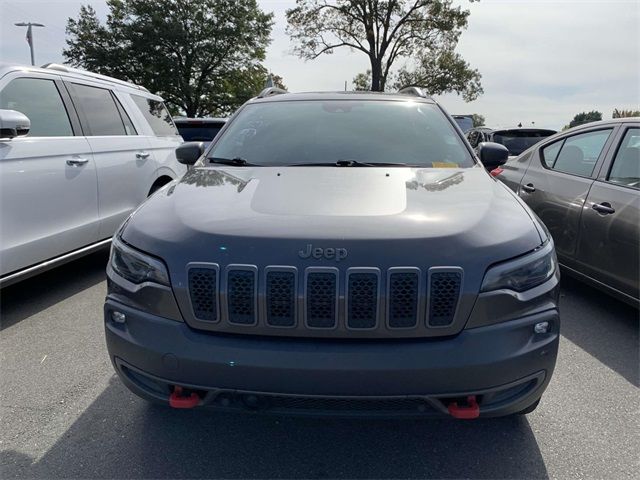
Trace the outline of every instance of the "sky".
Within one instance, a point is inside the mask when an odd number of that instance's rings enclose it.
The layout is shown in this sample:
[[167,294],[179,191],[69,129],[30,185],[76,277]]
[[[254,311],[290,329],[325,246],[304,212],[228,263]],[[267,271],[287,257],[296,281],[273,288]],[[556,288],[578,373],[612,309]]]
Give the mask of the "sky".
[[[640,0],[482,0],[478,3],[458,0],[456,3],[471,11],[468,28],[462,35],[458,50],[467,61],[482,74],[483,96],[469,104],[456,94],[437,95],[437,100],[452,114],[478,113],[484,115],[488,126],[501,127],[523,124],[559,129],[570,121],[577,112],[600,110],[609,119],[614,108],[640,109]],[[108,10],[103,0],[0,0],[0,62],[26,64],[30,61],[24,28],[14,27],[14,22],[27,21],[44,23],[47,27],[34,30],[36,65],[52,62],[62,63],[67,18],[76,16],[81,4],[91,4],[103,19]],[[286,33],[285,11],[295,4],[294,0],[258,0],[262,9],[275,13],[275,22],[265,64],[267,68],[281,76],[290,91],[343,90],[346,80],[350,89],[353,76],[368,69],[368,58],[361,53],[342,49],[313,61],[303,61],[292,54],[292,45]]]

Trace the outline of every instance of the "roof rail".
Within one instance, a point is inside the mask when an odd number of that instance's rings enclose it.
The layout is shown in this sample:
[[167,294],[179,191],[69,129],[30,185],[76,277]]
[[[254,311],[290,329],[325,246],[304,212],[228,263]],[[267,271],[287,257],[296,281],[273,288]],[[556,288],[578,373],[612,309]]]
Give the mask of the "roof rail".
[[84,70],[71,67],[64,65],[52,63],[43,64],[41,68],[70,73],[108,82],[130,87],[147,92],[150,92],[145,87],[104,75],[98,74]]
[[264,89],[258,94],[257,98],[263,98],[281,94],[284,94],[289,93],[285,90],[277,87],[269,87]]
[[401,88],[398,92],[399,94],[403,94],[417,96],[424,98],[430,98],[430,96],[425,93],[423,89],[420,88],[415,86],[409,86],[407,87]]

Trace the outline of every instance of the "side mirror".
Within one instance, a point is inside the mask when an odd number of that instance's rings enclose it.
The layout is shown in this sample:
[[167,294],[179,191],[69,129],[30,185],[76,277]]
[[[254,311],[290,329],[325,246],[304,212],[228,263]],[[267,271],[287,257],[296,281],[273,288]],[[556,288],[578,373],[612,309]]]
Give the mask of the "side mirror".
[[0,109],[0,139],[11,139],[18,136],[23,136],[28,134],[30,129],[30,121],[28,117],[22,113],[14,110],[4,110]]
[[182,164],[190,166],[195,164],[195,163],[200,157],[204,152],[204,142],[186,142],[176,148],[176,157],[178,161]]
[[482,163],[486,170],[490,171],[500,166],[505,164],[508,159],[509,153],[508,149],[503,145],[492,142],[483,142],[478,145],[478,154]]

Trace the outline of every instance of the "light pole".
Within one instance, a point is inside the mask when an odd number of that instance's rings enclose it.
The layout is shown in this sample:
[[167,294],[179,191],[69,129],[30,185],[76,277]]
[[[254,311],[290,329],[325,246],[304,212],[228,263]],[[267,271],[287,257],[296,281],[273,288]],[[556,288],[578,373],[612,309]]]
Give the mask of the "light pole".
[[26,39],[30,47],[31,61],[31,65],[35,67],[34,53],[33,38],[32,27],[44,27],[46,26],[40,23],[28,22],[22,22],[13,24],[16,26],[23,27],[27,27]]

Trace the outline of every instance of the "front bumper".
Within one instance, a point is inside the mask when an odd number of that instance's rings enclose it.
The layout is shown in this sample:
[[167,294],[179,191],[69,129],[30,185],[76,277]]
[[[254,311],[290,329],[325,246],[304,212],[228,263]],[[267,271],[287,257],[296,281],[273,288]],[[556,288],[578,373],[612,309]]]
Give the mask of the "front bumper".
[[[448,402],[476,394],[482,417],[506,415],[523,410],[538,400],[549,382],[557,357],[559,321],[557,310],[553,309],[504,323],[465,330],[453,337],[444,338],[389,340],[340,340],[284,338],[218,334],[196,331],[184,323],[157,317],[108,299],[104,309],[107,345],[110,357],[121,379],[135,393],[147,399],[166,402],[173,387],[177,385],[198,392],[200,404],[229,408],[240,406],[293,413],[367,414],[379,410],[389,414],[446,415]],[[543,321],[551,322],[551,331],[535,335],[533,325]],[[114,310],[126,314],[125,323],[114,323],[111,314]],[[362,404],[370,405],[370,412]]]

